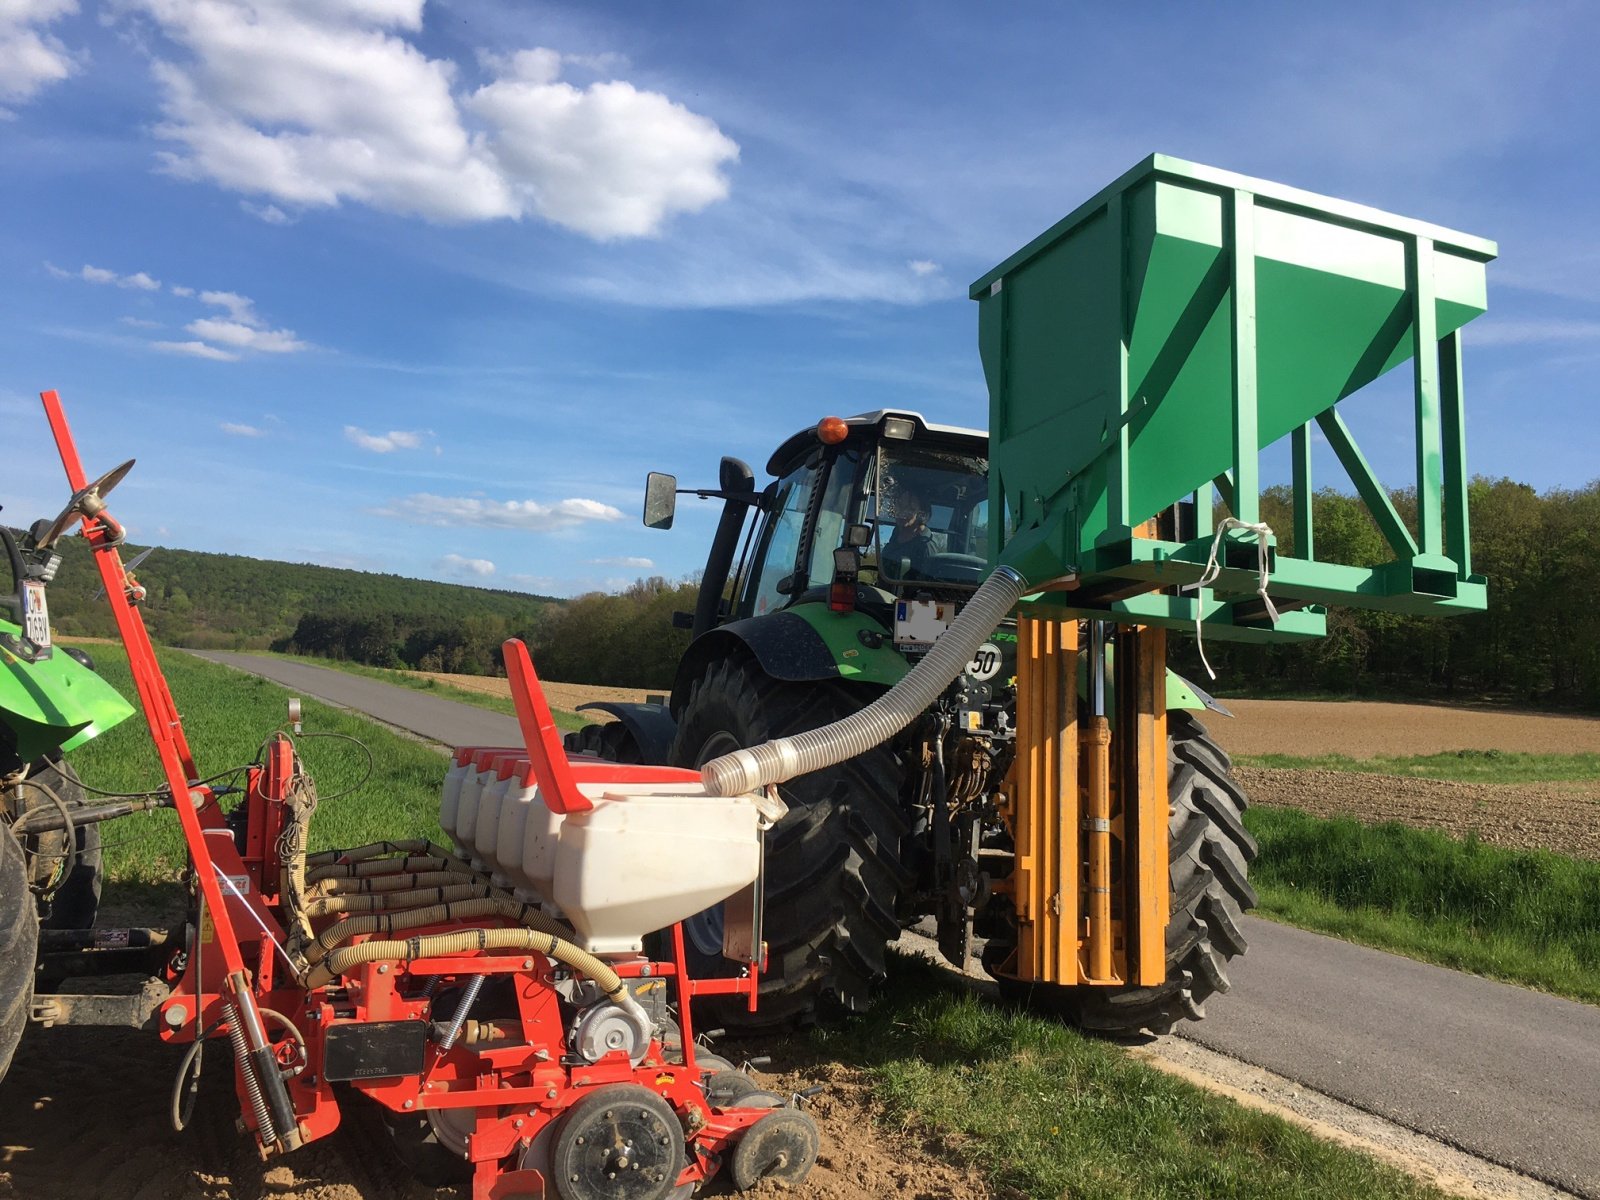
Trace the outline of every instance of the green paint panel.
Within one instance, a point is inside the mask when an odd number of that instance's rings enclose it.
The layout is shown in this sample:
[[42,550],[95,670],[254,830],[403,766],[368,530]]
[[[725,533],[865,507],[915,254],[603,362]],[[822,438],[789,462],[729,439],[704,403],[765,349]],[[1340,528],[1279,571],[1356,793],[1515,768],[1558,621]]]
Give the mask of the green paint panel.
[[[0,648],[0,721],[9,727],[16,738],[18,755],[26,762],[57,748],[70,750],[128,718],[135,709],[98,675],[59,650],[47,658],[31,664]],[[0,631],[17,637],[21,631],[17,625],[0,619]]]
[[[1131,529],[1228,472],[1248,481],[1256,476],[1254,456],[1384,374],[1414,359],[1418,350],[1413,315],[1429,296],[1438,340],[1452,335],[1486,308],[1486,265],[1497,253],[1491,242],[1356,205],[1162,156],[1152,156],[974,284],[970,294],[980,305],[979,342],[991,399],[991,498],[1007,512],[1008,537],[996,554],[1037,583],[1079,571],[1091,596],[1099,574],[1115,578],[1130,553]],[[1424,478],[1399,480],[1437,498],[1446,478],[1468,478],[1449,446],[1425,454]],[[1425,412],[1459,413],[1460,389],[1440,395],[1431,361],[1416,386],[1427,389]],[[1344,577],[1302,579],[1315,603],[1338,602]],[[1466,592],[1482,581],[1448,559],[1427,569],[1454,571]],[[1367,592],[1363,604],[1401,608],[1414,599]],[[1235,429],[1253,428],[1253,442],[1236,448]],[[1438,441],[1439,422],[1430,416],[1420,435]],[[1091,599],[1085,614],[1108,609]]]
[[[838,667],[839,677],[849,681],[893,686],[910,670],[907,661],[894,647],[892,639],[877,622],[857,612],[839,613],[820,603],[806,603],[783,610],[805,620],[823,640]],[[863,630],[880,642],[874,649],[862,641],[858,633]]]

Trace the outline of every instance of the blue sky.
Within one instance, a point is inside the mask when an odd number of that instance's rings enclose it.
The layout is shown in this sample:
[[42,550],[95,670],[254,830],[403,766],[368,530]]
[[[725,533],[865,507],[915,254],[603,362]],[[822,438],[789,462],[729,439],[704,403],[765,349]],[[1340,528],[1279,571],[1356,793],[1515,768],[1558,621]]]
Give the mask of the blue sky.
[[[1600,363],[1600,231],[1597,227],[1600,10],[1591,4],[1167,5],[555,4],[444,0],[4,0],[0,19],[0,405],[12,447],[0,496],[13,523],[59,508],[66,490],[34,395],[59,387],[92,472],[138,457],[117,501],[135,540],[566,594],[699,567],[715,506],[686,502],[670,535],[637,523],[646,469],[709,485],[724,452],[761,466],[778,439],[822,416],[894,405],[981,427],[987,408],[966,284],[1154,150],[1377,206],[1498,240],[1489,314],[1467,330],[1471,469],[1549,487],[1582,485],[1600,474],[1595,375]],[[1372,402],[1355,424],[1382,475],[1404,483],[1410,457],[1403,386],[1397,415]]]

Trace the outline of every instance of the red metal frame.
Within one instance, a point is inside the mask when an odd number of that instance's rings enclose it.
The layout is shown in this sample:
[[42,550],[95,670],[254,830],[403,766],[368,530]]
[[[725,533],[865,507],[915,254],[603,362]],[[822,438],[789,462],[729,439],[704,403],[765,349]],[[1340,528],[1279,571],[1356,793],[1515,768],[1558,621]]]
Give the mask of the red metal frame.
[[[232,993],[247,986],[259,1007],[290,1021],[304,1041],[306,1062],[286,1084],[301,1138],[308,1142],[332,1132],[340,1122],[337,1098],[321,1069],[329,1029],[365,1022],[427,1019],[431,1003],[421,981],[431,976],[448,988],[477,975],[511,975],[516,999],[515,1040],[443,1051],[429,1040],[422,1074],[353,1082],[353,1086],[399,1114],[454,1107],[478,1110],[467,1153],[474,1167],[472,1200],[525,1200],[545,1194],[537,1174],[520,1168],[520,1149],[592,1088],[623,1082],[646,1085],[687,1119],[687,1164],[679,1185],[709,1179],[737,1136],[766,1113],[763,1109],[712,1109],[705,1099],[695,1053],[691,998],[702,995],[744,995],[754,1012],[759,985],[758,966],[733,979],[690,979],[681,925],[672,927],[670,962],[636,960],[616,965],[623,978],[670,980],[677,994],[684,1062],[669,1063],[659,1042],[653,1042],[637,1068],[621,1050],[590,1064],[572,1065],[555,984],[559,964],[536,952],[484,951],[361,966],[325,987],[307,989],[277,956],[286,934],[279,907],[283,808],[298,768],[292,740],[281,733],[268,740],[263,762],[245,769],[246,826],[242,851],[198,771],[175,704],[119,558],[122,529],[105,511],[81,521],[124,644],[140,703],[177,809],[199,892],[196,938],[167,971],[172,991],[162,1007],[161,1034],[169,1041],[190,1041],[204,1029],[216,1036]],[[685,782],[699,775],[674,768],[623,765],[565,754],[525,645],[511,640],[504,649],[525,747],[458,748],[454,762],[519,771],[557,814],[593,808],[578,782]],[[40,394],[69,482],[77,493],[87,482],[57,393]],[[287,1058],[295,1047],[273,1020],[274,1050]],[[255,1119],[236,1071],[245,1128],[256,1131]],[[454,930],[459,922],[409,930],[411,937]]]

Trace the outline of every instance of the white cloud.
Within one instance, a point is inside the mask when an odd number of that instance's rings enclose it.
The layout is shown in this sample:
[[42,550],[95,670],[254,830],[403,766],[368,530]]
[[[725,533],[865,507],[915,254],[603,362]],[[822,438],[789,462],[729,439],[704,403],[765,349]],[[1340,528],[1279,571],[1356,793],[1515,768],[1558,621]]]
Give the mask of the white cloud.
[[[134,0],[154,20],[170,44],[151,66],[164,97],[159,135],[177,146],[160,157],[169,173],[297,207],[327,207],[349,202],[450,223],[536,215],[599,239],[651,235],[674,213],[699,211],[728,194],[723,166],[737,158],[739,148],[710,121],[661,94],[610,79],[579,87],[561,81],[562,57],[542,48],[486,60],[501,76],[474,91],[457,90],[460,71],[454,61],[429,58],[407,38],[421,30],[423,0]],[[580,63],[591,71],[607,60],[603,56]]]
[[466,105],[498,130],[487,145],[524,209],[598,239],[651,235],[671,211],[697,212],[726,197],[730,186],[720,168],[738,156],[738,146],[712,122],[659,93],[638,90],[625,81],[601,81],[581,90],[559,80],[560,60],[552,51],[539,49],[513,55],[510,74],[476,91]]
[[419,432],[405,431],[392,431],[382,434],[370,434],[357,427],[346,425],[343,431],[347,440],[364,449],[376,453],[389,453],[399,449],[416,449],[422,444],[422,436]]
[[438,561],[438,567],[445,573],[459,577],[468,577],[485,578],[494,574],[496,569],[495,564],[490,560],[466,557],[450,552]]
[[119,323],[135,328],[144,329],[156,329],[161,327],[161,322],[127,315],[118,318]]
[[243,211],[270,225],[287,225],[293,223],[293,218],[278,206],[271,204],[260,205],[247,201],[241,201],[240,206]]
[[260,317],[254,312],[254,302],[249,298],[233,292],[209,290],[200,293],[200,300],[207,305],[225,308],[235,322],[253,327],[261,325]]
[[937,273],[940,269],[940,264],[934,261],[925,259],[914,259],[907,262],[908,267],[916,276],[925,277]]
[[261,329],[237,322],[212,319],[199,319],[188,324],[185,329],[198,337],[238,348],[273,353],[289,353],[306,349],[306,343],[296,339],[292,331],[283,329],[277,330]]
[[218,426],[222,431],[234,436],[253,438],[265,437],[265,431],[257,427],[248,424],[229,422],[223,422]]
[[631,556],[611,556],[586,559],[587,564],[598,565],[605,565],[643,570],[652,569],[655,565],[652,559],[647,557]]
[[153,348],[165,352],[186,355],[210,360],[230,362],[237,361],[239,356],[201,341],[176,342],[172,341],[154,341],[149,344]]
[[155,291],[160,289],[161,283],[143,271],[128,275],[120,275],[111,270],[86,264],[77,272],[66,271],[46,261],[46,270],[54,277],[64,279],[75,278],[97,284],[105,284],[133,290]]
[[1550,343],[1587,343],[1600,342],[1600,321],[1576,318],[1530,319],[1506,319],[1491,315],[1464,330],[1465,341],[1473,347]]
[[[77,67],[75,56],[46,28],[53,22],[78,10],[77,0],[4,0],[0,5],[0,101],[16,103],[28,101],[44,88],[68,77]],[[10,115],[6,109],[0,107],[0,116]]]
[[374,510],[376,514],[426,525],[446,527],[469,526],[544,532],[567,528],[593,521],[613,521],[622,519],[623,514],[613,506],[589,499],[573,498],[547,504],[532,500],[500,501],[461,497],[446,497],[425,493],[417,493],[392,502],[387,507]]
[[174,285],[169,289],[173,295],[181,297],[190,297],[194,296],[195,292],[194,288],[184,286]]

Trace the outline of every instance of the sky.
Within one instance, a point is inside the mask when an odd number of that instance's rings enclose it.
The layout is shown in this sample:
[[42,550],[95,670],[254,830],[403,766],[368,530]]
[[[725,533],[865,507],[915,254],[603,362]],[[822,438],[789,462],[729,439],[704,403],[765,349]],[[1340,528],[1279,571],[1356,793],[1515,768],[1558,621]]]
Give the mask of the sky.
[[[0,486],[9,524],[56,512],[68,497],[36,393],[59,388],[91,475],[137,457],[112,506],[138,541],[564,595],[692,574],[703,562],[717,505],[685,498],[672,532],[644,530],[639,519],[646,470],[711,487],[724,453],[762,468],[778,441],[824,416],[895,407],[982,428],[988,411],[967,284],[1153,151],[1376,206],[1498,241],[1488,312],[1465,331],[1470,469],[1547,488],[1582,486],[1600,474],[1600,228],[1599,7],[1591,4],[843,4],[560,4],[505,0],[0,0],[0,407],[10,448]],[[1409,385],[1402,380],[1350,418],[1381,477],[1402,485],[1411,469]]]

